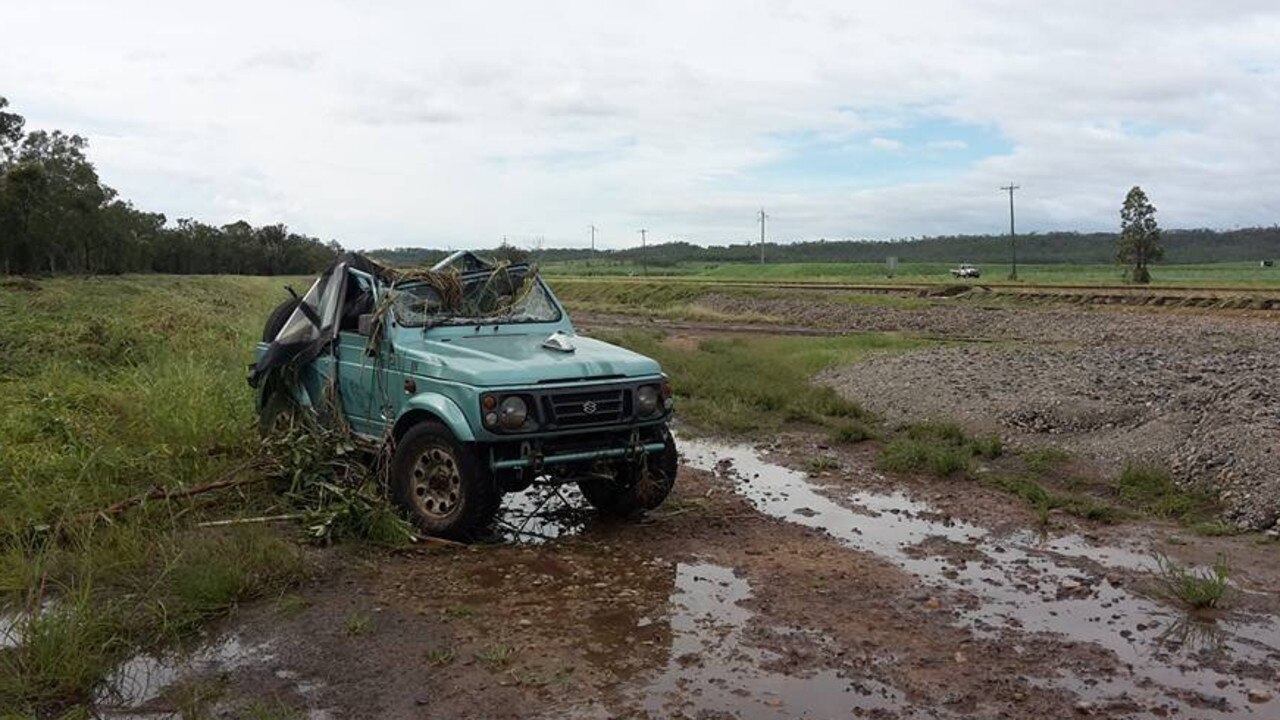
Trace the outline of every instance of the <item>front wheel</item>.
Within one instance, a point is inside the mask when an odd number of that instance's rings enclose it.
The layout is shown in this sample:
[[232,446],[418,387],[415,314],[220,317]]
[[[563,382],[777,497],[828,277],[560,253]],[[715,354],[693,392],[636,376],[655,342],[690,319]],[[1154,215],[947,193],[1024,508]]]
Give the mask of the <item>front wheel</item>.
[[459,443],[445,426],[435,422],[425,422],[411,428],[397,444],[391,466],[391,482],[397,502],[411,514],[416,523],[426,534],[457,540],[469,540],[477,536],[491,523],[500,503],[500,494],[490,474],[483,470],[472,453]]
[[623,461],[610,466],[609,473],[581,480],[578,484],[583,495],[593,507],[605,514],[623,516],[654,509],[661,505],[673,488],[677,474],[678,458],[673,436],[665,426],[658,437],[666,445],[662,451],[648,454],[640,461]]

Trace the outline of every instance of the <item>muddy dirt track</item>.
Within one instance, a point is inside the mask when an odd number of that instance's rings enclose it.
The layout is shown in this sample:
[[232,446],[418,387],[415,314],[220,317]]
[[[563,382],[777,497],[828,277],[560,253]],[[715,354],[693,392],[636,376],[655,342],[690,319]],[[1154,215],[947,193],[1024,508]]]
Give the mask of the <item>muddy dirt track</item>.
[[[1066,718],[1280,718],[1280,564],[1275,543],[1262,536],[1194,537],[1178,526],[1144,521],[1106,527],[1062,515],[1044,535],[1023,502],[972,483],[912,477],[886,477],[874,470],[874,445],[831,448],[800,430],[759,446],[683,436],[680,478],[668,503],[639,522],[603,522],[572,496],[553,498],[531,519],[535,498],[507,498],[503,543],[476,547],[425,545],[402,551],[345,548],[318,554],[324,571],[295,597],[247,606],[190,654],[136,659],[117,676],[118,695],[100,699],[105,717],[169,717],[203,692],[212,717],[240,717],[264,702],[309,718]],[[1228,609],[1189,615],[1157,587],[1154,552],[1203,566],[1222,553],[1231,557],[1233,591]],[[802,470],[816,454],[834,459],[835,468],[813,476]],[[1005,317],[1002,328],[1029,333],[1035,323]],[[958,335],[981,335],[983,325],[960,323],[949,330]],[[1103,323],[1078,320],[1080,332],[1116,332]]]
[[[1277,717],[1280,656],[1275,550],[1244,538],[1217,538],[1188,546],[1169,543],[1177,528],[1135,525],[1123,530],[1067,526],[1047,538],[1028,531],[1030,516],[1004,496],[934,480],[891,481],[871,471],[865,449],[838,453],[797,435],[763,449],[684,439],[685,461],[675,495],[662,510],[639,523],[606,524],[587,513],[571,513],[493,548],[420,547],[404,553],[331,554],[325,579],[301,592],[304,603],[264,603],[246,609],[191,659],[139,659],[120,677],[123,696],[103,702],[108,717],[164,716],[186,692],[214,682],[219,688],[216,716],[236,717],[247,703],[267,698],[316,718],[671,717],[705,718],[1190,717]],[[1151,592],[1152,549],[1200,562],[1229,551],[1241,569],[1236,609],[1217,617],[1189,617]],[[840,468],[815,478],[793,469],[817,452],[839,457]]]

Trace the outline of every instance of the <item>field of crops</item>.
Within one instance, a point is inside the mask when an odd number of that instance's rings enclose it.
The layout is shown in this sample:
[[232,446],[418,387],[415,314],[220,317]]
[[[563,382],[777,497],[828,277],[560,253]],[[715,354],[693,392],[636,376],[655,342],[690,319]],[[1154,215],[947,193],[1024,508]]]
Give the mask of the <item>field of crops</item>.
[[[586,276],[596,275],[619,276],[672,276],[728,280],[867,283],[948,283],[954,281],[948,270],[954,265],[939,263],[900,263],[891,276],[883,263],[683,264],[644,267],[630,263],[594,263],[573,262],[547,264],[542,269],[549,275]],[[1257,263],[1215,263],[1187,265],[1159,265],[1152,268],[1153,286],[1269,288],[1280,287],[1280,267],[1263,267]],[[1125,284],[1122,269],[1115,265],[1019,264],[1019,285],[1085,285],[1112,286]],[[1011,284],[1008,265],[984,265],[982,284]]]

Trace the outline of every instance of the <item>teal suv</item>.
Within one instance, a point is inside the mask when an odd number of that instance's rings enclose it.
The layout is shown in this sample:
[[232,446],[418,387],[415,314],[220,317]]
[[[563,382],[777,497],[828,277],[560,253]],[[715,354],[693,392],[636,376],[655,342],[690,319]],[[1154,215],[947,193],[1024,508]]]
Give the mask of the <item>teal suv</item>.
[[523,491],[535,483],[576,484],[589,502],[601,512],[626,515],[657,507],[668,495],[676,478],[677,452],[669,427],[673,404],[671,384],[656,361],[623,348],[577,334],[565,310],[538,274],[527,265],[490,263],[466,252],[456,253],[429,270],[400,272],[385,268],[360,255],[347,255],[319,277],[305,295],[284,302],[269,316],[250,376],[264,428],[290,413],[309,412],[322,423],[349,429],[356,437],[389,452],[391,493],[427,534],[458,539],[470,539],[492,522],[504,493]]

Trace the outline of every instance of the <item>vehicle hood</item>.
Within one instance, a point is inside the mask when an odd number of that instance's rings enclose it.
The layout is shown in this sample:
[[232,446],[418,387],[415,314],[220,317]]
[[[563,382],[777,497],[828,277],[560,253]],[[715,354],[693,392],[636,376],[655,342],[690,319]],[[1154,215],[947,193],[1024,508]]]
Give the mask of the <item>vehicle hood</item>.
[[479,386],[494,387],[532,384],[559,381],[568,382],[598,379],[652,376],[661,372],[656,361],[632,351],[597,340],[577,335],[571,336],[574,352],[565,352],[542,347],[549,333],[494,333],[436,338],[429,336],[397,348],[409,363],[411,373]]

